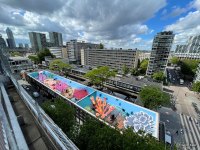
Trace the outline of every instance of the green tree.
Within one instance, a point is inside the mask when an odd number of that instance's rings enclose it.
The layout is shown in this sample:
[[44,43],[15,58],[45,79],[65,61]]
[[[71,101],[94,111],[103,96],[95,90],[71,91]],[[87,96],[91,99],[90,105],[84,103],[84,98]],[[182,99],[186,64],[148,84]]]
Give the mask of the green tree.
[[166,103],[166,105],[170,104],[170,98],[169,94],[168,94],[164,92],[159,88],[154,86],[146,86],[142,88],[139,94],[140,98],[143,103],[144,107],[151,109],[156,109],[161,105],[165,105]]
[[181,67],[181,72],[186,75],[189,75],[193,77],[195,74],[197,68],[200,61],[198,60],[184,59],[183,61],[182,59],[180,63]]
[[196,92],[200,92],[200,81],[196,81],[198,82],[194,82],[192,85],[192,90]]
[[9,54],[13,57],[18,56],[22,56],[22,54],[18,52],[12,52]]
[[179,64],[179,60],[178,57],[172,57],[170,60],[171,63],[174,64],[178,65]]
[[99,45],[99,49],[104,49],[104,46],[101,42]]
[[39,63],[39,60],[37,56],[29,55],[28,58],[35,63]]
[[128,74],[130,70],[129,69],[126,65],[123,65],[122,68],[122,72],[124,76]]
[[152,76],[153,79],[159,81],[164,81],[165,77],[164,73],[161,71],[157,72],[155,72]]
[[37,54],[38,59],[40,63],[43,61],[44,61],[46,56],[49,56],[53,58],[56,57],[52,54],[51,53],[49,50],[50,49],[45,48],[47,49],[45,49],[42,51],[38,53]]
[[64,100],[59,99],[55,99],[54,102],[48,101],[44,102],[42,105],[42,107],[44,110],[53,120],[63,131],[66,134],[68,134],[70,131],[75,122],[75,113],[74,109],[67,104]]
[[145,59],[141,61],[139,69],[141,74],[145,74],[147,69],[149,60],[147,59]]
[[57,60],[54,60],[50,63],[49,68],[49,69],[54,70],[61,71],[66,70],[67,72],[67,70],[72,68],[69,64],[65,63],[59,59],[55,59]]
[[136,68],[132,68],[131,70],[130,68],[131,75],[135,75],[134,76],[138,75],[138,70]]
[[97,120],[93,119],[91,119],[84,122],[84,123],[80,128],[76,130],[76,132],[78,136],[74,140],[75,144],[80,148],[78,149],[91,150],[100,150],[104,149],[109,150],[119,150],[123,149],[127,150],[138,149],[144,150],[142,149],[159,150],[164,150],[164,144],[160,142],[156,139],[150,135],[145,135],[144,132],[139,132],[139,134],[132,131],[134,130],[130,128],[123,130],[123,134],[122,134],[117,130],[103,124]]
[[94,69],[88,72],[83,76],[87,78],[88,78],[92,84],[102,87],[103,87],[103,83],[107,81],[110,77],[114,77],[116,74],[116,72],[112,70],[108,69],[110,68],[106,66],[101,66],[103,67],[100,67],[96,69]]

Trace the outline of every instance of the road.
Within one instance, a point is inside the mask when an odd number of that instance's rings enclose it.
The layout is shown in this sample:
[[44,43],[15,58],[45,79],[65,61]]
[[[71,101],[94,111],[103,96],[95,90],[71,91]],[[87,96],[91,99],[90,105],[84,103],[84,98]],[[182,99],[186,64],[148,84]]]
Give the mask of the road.
[[180,74],[179,71],[172,68],[167,68],[166,70],[167,74],[167,78],[168,82],[178,85],[181,77],[180,78]]

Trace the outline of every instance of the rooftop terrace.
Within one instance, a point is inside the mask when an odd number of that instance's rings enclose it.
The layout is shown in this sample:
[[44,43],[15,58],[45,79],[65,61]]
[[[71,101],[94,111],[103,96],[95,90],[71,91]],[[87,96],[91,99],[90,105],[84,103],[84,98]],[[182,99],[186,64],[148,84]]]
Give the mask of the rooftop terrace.
[[30,73],[27,75],[35,80],[58,94],[78,107],[86,112],[102,121],[104,121],[110,125],[118,128],[122,129],[130,127],[136,132],[143,129],[147,133],[151,133],[154,137],[158,138],[159,121],[159,117],[158,113],[140,106],[134,104],[113,96],[81,84],[44,70],[45,71],[35,72]]

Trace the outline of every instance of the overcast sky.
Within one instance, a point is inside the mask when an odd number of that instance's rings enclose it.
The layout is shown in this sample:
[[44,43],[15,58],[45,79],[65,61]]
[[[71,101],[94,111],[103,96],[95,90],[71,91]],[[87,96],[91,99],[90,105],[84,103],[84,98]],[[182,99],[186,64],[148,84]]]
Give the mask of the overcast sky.
[[0,34],[2,34],[4,38],[8,38],[4,30],[8,27],[12,30],[17,43],[29,43],[28,31],[46,32],[53,31],[63,33],[63,43],[71,39],[75,39],[98,43],[102,42],[107,47],[137,48],[146,50],[150,50],[151,48],[153,38],[156,33],[165,30],[171,30],[176,33],[174,45],[184,43],[186,42],[189,36],[200,34],[200,0],[53,0],[0,0]]

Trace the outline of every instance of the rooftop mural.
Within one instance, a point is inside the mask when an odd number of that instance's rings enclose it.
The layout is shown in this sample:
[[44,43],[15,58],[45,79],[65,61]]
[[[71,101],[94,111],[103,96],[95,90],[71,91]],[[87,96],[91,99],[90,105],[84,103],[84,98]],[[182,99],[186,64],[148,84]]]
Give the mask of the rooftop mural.
[[63,96],[68,100],[69,100],[73,103],[75,103],[81,108],[88,112],[90,114],[98,118],[98,119],[103,120],[113,126],[119,128],[117,129],[132,128],[136,132],[142,130],[153,135],[154,137],[158,137],[159,124],[159,117],[158,113],[140,106],[134,104],[113,96],[97,90],[60,76],[47,71],[41,71],[27,74],[39,82],[45,85],[57,93]]

